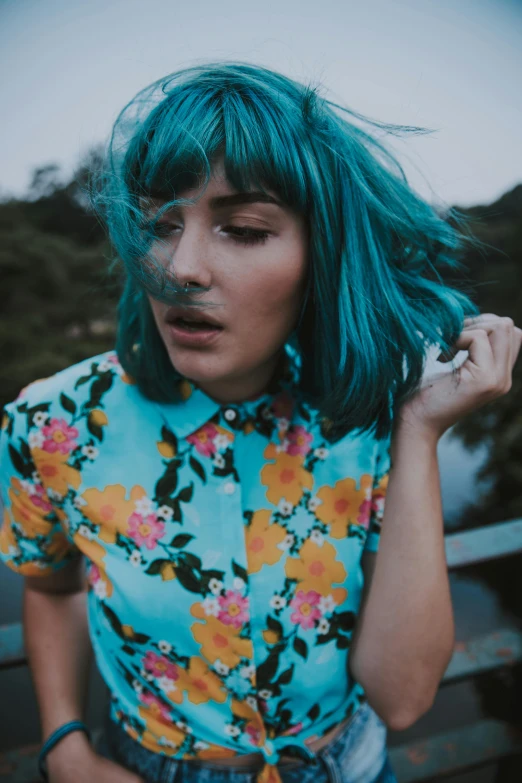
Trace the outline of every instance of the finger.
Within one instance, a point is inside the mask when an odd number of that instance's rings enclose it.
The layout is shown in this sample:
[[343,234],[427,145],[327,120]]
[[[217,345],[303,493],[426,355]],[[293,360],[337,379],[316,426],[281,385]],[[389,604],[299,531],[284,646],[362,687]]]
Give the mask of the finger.
[[513,368],[518,358],[522,345],[522,329],[515,326],[513,332],[513,350],[511,359]]
[[498,318],[494,321],[486,321],[480,326],[486,331],[491,347],[494,359],[494,368],[490,379],[498,388],[507,390],[511,385],[512,358],[512,347],[513,343],[512,338],[514,323],[512,319],[508,317]]
[[486,330],[482,329],[466,330],[461,333],[455,344],[459,350],[467,350],[469,355],[464,365],[471,365],[470,370],[482,375],[490,380],[496,377],[496,372],[495,359],[490,341]]
[[[473,318],[468,318],[464,319],[464,326],[462,331],[476,329],[484,329],[488,334],[493,334],[494,330],[500,328],[505,329],[507,324],[511,324],[514,328],[514,324],[511,318],[504,318],[492,313],[485,313]],[[437,361],[444,363],[452,360],[458,351],[454,344],[449,351],[440,355]],[[508,364],[507,357],[502,353],[502,355]]]
[[484,313],[474,317],[469,317],[464,319],[463,324],[463,328],[482,328],[483,324],[495,322],[501,320],[501,316],[491,313]]
[[[484,328],[489,324],[496,322],[500,318],[496,314],[490,313],[483,313],[476,316],[468,317],[464,318],[462,331],[471,329]],[[453,359],[459,350],[454,344],[448,351],[441,353],[436,360],[441,363],[447,363],[453,360]]]

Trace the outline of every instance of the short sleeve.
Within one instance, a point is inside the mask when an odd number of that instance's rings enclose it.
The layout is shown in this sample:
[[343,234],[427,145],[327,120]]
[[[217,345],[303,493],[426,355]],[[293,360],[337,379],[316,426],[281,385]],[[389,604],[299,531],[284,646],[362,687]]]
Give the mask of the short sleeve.
[[389,474],[391,467],[391,457],[390,453],[391,445],[391,435],[376,442],[376,448],[369,520],[368,533],[364,547],[364,551],[376,552],[379,545]]
[[61,524],[59,515],[62,511],[54,508],[44,487],[35,466],[28,441],[28,417],[33,414],[21,400],[5,405],[0,434],[0,493],[1,497],[0,548],[0,560],[14,571],[26,576],[46,575],[62,567],[79,555],[79,551],[67,537]]

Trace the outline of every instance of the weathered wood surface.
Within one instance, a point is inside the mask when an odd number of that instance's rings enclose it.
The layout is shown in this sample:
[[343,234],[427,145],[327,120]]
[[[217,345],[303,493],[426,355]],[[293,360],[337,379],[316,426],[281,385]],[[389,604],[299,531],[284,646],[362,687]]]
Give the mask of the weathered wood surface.
[[426,739],[390,749],[390,760],[399,783],[420,783],[477,768],[508,756],[522,753],[522,732],[517,731],[505,723],[497,720],[482,720],[451,732],[435,735]]

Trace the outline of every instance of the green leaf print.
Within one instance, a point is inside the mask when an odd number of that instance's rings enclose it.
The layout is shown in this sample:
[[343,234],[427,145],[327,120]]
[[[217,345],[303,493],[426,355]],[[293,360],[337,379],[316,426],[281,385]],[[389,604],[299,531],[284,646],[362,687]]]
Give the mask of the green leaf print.
[[268,629],[273,631],[277,633],[278,635],[283,636],[283,627],[281,623],[270,615],[266,615],[266,620]]
[[70,398],[62,392],[60,395],[60,403],[63,408],[69,413],[73,415],[76,413],[77,407],[75,402]]
[[308,656],[308,646],[304,640],[296,636],[293,643],[294,650],[306,660],[307,660]]
[[9,443],[9,452],[12,463],[17,472],[21,474],[25,478],[31,478],[34,468],[33,464],[30,462],[25,462],[19,452]]
[[248,584],[248,575],[246,569],[241,566],[232,559],[232,568],[234,575],[242,579],[244,582]]
[[195,537],[191,534],[177,534],[172,540],[170,546],[173,546],[177,548],[181,548],[187,544],[191,540]]
[[295,665],[293,664],[281,673],[278,678],[277,681],[278,684],[286,684],[290,683],[293,677],[293,673]]
[[194,485],[192,481],[190,486],[184,488],[178,493],[177,498],[180,501],[187,503],[191,501],[193,495],[194,489]]
[[191,568],[184,563],[180,562],[176,568],[176,576],[183,587],[187,590],[194,593],[203,594],[203,586],[199,574],[195,574]]
[[160,478],[156,484],[155,491],[157,498],[167,498],[176,490],[178,482],[178,469],[180,465],[180,460],[174,459],[169,462],[164,475]]
[[206,474],[204,469],[201,463],[192,456],[191,456],[189,460],[189,464],[192,469],[199,477],[203,483],[206,483]]

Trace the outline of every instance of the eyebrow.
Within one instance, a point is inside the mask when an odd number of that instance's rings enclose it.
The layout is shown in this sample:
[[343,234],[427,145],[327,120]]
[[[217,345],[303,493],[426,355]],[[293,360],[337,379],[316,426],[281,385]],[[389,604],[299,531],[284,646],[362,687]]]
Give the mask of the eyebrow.
[[274,204],[280,207],[283,207],[282,202],[275,198],[264,193],[256,191],[250,191],[246,192],[241,192],[229,195],[219,196],[211,198],[209,203],[212,209],[218,209],[227,206],[234,206],[243,204],[260,203],[265,203]]
[[[211,209],[216,210],[225,207],[235,206],[244,204],[263,203],[273,204],[282,208],[284,207],[283,203],[279,200],[262,192],[256,191],[248,191],[246,192],[240,192],[228,195],[217,196],[210,199],[209,204]],[[165,200],[165,195],[158,192],[152,192],[151,197]]]

